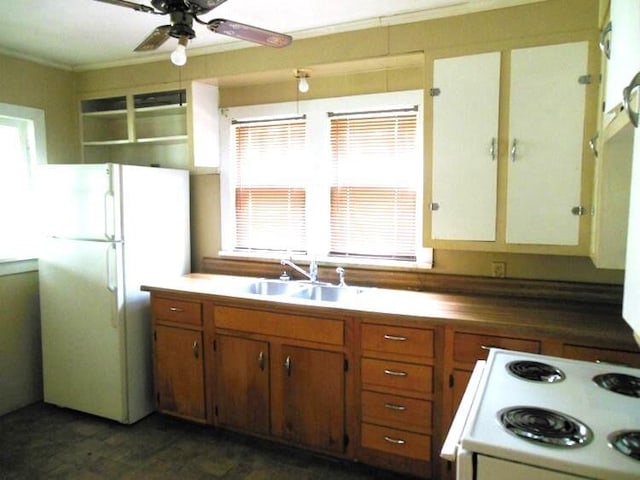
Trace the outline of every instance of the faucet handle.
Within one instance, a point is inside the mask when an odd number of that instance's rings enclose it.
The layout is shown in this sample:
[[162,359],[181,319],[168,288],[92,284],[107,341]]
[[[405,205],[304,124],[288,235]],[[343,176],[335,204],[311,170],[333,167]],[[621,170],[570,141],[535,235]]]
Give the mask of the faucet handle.
[[346,282],[345,281],[345,271],[343,267],[338,267],[337,266],[336,271],[339,277],[339,281],[338,286],[342,287],[347,286]]

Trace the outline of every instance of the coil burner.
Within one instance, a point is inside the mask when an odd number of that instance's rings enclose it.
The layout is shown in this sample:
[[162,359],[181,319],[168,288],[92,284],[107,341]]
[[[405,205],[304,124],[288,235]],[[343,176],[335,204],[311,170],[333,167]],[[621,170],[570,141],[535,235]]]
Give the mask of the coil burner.
[[614,432],[607,437],[610,446],[624,455],[634,459],[640,461],[640,430],[623,430]]
[[636,398],[640,398],[640,378],[630,375],[618,373],[605,373],[593,377],[593,381],[599,386],[604,389],[612,392]]
[[591,430],[586,425],[574,418],[560,412],[534,407],[518,406],[506,408],[498,412],[498,420],[508,431],[519,437],[543,444],[570,448],[583,446],[589,443],[593,437]]
[[535,382],[552,383],[559,382],[565,379],[565,374],[559,369],[549,364],[536,361],[524,360],[516,360],[508,363],[506,366],[509,372],[516,377]]

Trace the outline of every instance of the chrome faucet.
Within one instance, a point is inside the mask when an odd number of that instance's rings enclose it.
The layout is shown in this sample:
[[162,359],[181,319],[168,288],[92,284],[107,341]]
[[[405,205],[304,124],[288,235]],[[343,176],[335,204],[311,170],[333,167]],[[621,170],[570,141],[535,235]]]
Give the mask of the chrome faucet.
[[343,267],[337,267],[336,270],[337,275],[338,273],[339,278],[338,287],[343,287],[347,286],[346,282],[345,281],[345,271]]
[[312,282],[317,282],[318,268],[317,263],[315,259],[311,259],[309,267],[309,271],[308,273],[290,260],[282,259],[280,262],[281,265],[290,267],[307,278],[309,280]]

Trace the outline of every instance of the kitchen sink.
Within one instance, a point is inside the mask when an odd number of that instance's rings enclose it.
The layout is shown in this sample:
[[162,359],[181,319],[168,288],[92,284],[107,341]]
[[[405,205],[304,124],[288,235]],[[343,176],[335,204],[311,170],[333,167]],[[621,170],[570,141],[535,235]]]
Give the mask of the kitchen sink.
[[293,298],[297,298],[330,302],[335,302],[353,299],[364,290],[357,287],[326,285],[315,285],[303,289],[291,295]]
[[273,295],[291,295],[297,293],[302,289],[308,287],[308,284],[286,281],[262,279],[263,280],[258,280],[249,284],[246,290],[246,293],[272,296]]
[[362,288],[351,286],[340,286],[328,284],[315,284],[303,281],[285,281],[273,279],[258,279],[248,284],[243,285],[240,290],[244,293],[267,296],[279,296],[300,299],[330,302],[336,302],[353,299],[359,294],[363,292]]

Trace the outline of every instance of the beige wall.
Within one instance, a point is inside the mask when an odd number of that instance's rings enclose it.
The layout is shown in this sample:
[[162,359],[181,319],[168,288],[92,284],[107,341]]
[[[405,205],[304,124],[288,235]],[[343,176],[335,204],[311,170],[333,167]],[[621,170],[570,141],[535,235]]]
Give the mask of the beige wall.
[[[38,272],[24,273],[0,276],[0,375],[0,415],[7,412],[42,399],[42,379],[38,285]],[[75,163],[80,161],[78,118],[75,96],[75,84],[73,72],[58,69],[0,55],[0,102],[40,109],[45,112],[47,158],[50,163]]]
[[0,55],[0,102],[41,109],[45,111],[45,119],[47,139],[47,155],[49,163],[80,163],[80,152],[78,127],[79,119],[75,98],[75,82],[73,72],[45,66],[22,60]]
[[0,276],[0,331],[0,415],[42,399],[42,377],[38,280],[37,271],[12,275]]

